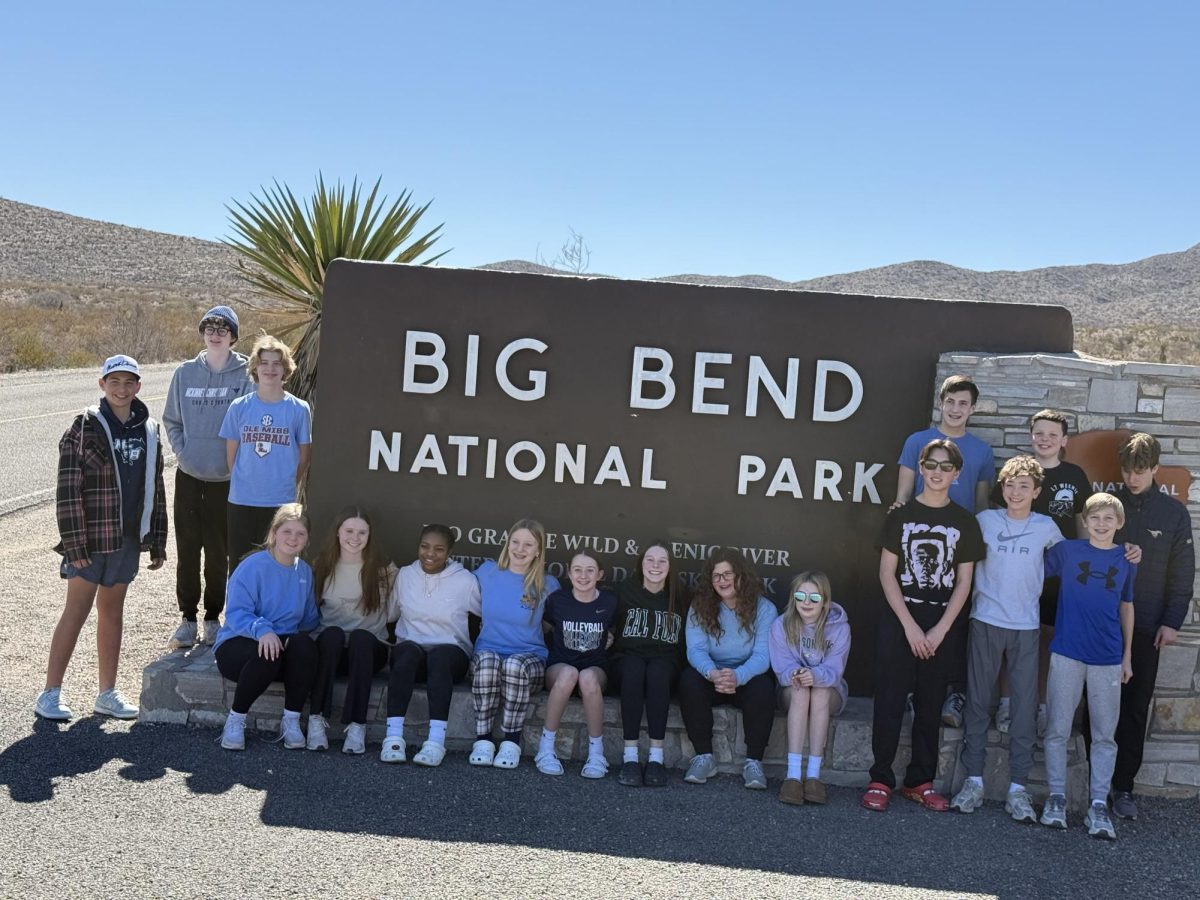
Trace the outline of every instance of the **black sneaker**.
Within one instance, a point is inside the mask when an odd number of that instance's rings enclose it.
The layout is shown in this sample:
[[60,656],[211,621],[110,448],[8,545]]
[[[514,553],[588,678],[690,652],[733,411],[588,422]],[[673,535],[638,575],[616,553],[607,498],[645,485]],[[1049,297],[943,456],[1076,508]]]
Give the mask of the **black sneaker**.
[[650,761],[646,766],[644,776],[644,783],[646,786],[659,787],[663,787],[668,785],[670,776],[668,771],[663,764],[655,761]]
[[618,778],[618,783],[625,786],[641,786],[643,782],[641,767],[638,762],[632,761],[628,761],[623,763],[619,771]]
[[1138,809],[1131,793],[1127,791],[1113,791],[1112,796],[1112,810],[1119,818],[1130,820],[1136,820],[1138,817]]

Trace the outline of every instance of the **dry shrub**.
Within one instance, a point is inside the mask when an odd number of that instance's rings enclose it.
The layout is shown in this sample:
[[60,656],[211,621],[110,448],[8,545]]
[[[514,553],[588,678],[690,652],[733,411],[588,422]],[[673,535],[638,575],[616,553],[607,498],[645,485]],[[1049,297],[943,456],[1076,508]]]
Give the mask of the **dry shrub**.
[[1080,352],[1105,359],[1190,365],[1200,365],[1200,327],[1184,325],[1143,324],[1127,326],[1096,328],[1076,328],[1075,349]]

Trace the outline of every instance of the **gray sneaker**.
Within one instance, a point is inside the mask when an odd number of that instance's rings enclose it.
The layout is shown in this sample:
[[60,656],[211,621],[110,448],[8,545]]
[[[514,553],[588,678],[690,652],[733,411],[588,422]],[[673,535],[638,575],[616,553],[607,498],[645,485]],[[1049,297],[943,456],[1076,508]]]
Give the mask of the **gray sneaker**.
[[1131,793],[1127,791],[1114,791],[1112,795],[1112,810],[1114,814],[1123,819],[1134,820],[1138,819],[1138,809]]
[[192,647],[195,642],[197,633],[197,623],[194,621],[183,620],[172,636],[169,642],[170,649],[180,649]]
[[1011,791],[1006,795],[1005,809],[1014,821],[1020,822],[1037,823],[1037,816],[1033,808],[1030,796],[1025,789]]
[[207,646],[211,647],[215,642],[219,631],[221,627],[220,621],[216,619],[205,619],[202,623],[200,630],[198,634],[200,642]]
[[713,755],[709,753],[695,756],[691,762],[684,777],[684,781],[693,784],[704,784],[708,779],[717,773],[717,767]]
[[984,799],[984,789],[982,783],[977,783],[968,778],[958,793],[951,801],[951,808],[963,813],[969,814],[982,807]]
[[743,773],[744,787],[749,789],[764,790],[767,788],[767,780],[760,761],[752,759],[747,759],[744,764],[743,769]]
[[1067,828],[1066,805],[1065,795],[1059,794],[1050,794],[1045,804],[1040,820],[1042,825],[1065,829]]
[[960,692],[955,692],[948,695],[941,710],[941,718],[944,726],[952,728],[961,728],[963,724],[963,711],[965,704],[965,695]]
[[1106,838],[1114,841],[1117,837],[1114,825],[1109,814],[1107,804],[1093,801],[1085,817],[1085,823],[1089,836]]
[[114,688],[102,692],[97,696],[94,707],[95,713],[121,719],[136,719],[139,714],[139,708],[126,699],[119,691]]

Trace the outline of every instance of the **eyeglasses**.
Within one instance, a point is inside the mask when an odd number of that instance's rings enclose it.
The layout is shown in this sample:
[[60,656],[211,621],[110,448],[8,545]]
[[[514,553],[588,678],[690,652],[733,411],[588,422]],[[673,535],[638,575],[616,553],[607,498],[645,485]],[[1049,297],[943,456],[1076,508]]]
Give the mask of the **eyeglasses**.
[[230,329],[225,327],[211,326],[206,326],[203,330],[203,334],[207,336],[215,336],[224,337],[230,335],[231,333]]
[[814,592],[808,593],[802,591],[798,591],[793,594],[795,601],[802,603],[808,603],[821,604],[823,601],[823,596],[819,593]]
[[938,461],[930,459],[926,459],[920,463],[921,467],[928,471],[933,471],[939,469],[944,472],[949,472],[956,471],[959,467],[953,462],[948,460],[944,461]]
[[733,572],[713,572],[710,579],[714,582],[725,582],[732,581],[735,577]]

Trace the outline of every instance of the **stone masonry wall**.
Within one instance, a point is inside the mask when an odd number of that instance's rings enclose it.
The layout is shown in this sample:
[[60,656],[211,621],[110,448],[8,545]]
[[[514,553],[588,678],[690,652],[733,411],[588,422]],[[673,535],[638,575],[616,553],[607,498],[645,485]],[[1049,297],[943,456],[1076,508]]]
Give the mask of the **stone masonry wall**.
[[[933,389],[933,420],[938,420],[937,388],[945,377],[956,373],[971,377],[980,388],[980,399],[969,429],[994,447],[998,461],[1029,450],[1028,417],[1046,406],[1066,413],[1076,422],[1072,433],[1125,428],[1154,435],[1162,443],[1162,464],[1186,467],[1193,477],[1187,500],[1195,543],[1200,537],[1200,367],[1111,361],[1076,355],[1033,354],[1011,355],[956,352],[941,356]],[[1139,792],[1171,795],[1195,795],[1200,784],[1200,606],[1194,598],[1191,615],[1177,642],[1162,651],[1144,761],[1137,779]],[[1200,595],[1200,574],[1192,596]]]

